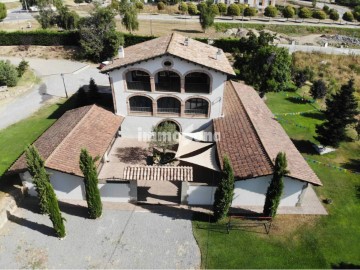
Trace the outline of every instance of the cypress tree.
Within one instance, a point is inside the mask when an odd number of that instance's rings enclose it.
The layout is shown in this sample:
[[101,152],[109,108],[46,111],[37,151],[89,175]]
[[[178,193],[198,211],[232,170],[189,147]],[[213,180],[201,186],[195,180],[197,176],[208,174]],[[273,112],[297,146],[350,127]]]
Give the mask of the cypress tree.
[[346,137],[346,128],[348,125],[356,123],[355,116],[358,114],[357,109],[357,102],[354,95],[355,91],[354,86],[354,81],[352,78],[346,85],[342,85],[341,89],[337,93],[332,95],[331,98],[326,99],[326,110],[324,111],[325,121],[321,125],[317,125],[316,130],[318,136],[315,138],[322,144],[328,146],[338,147],[341,141],[344,141]]
[[46,172],[44,167],[44,163],[37,150],[36,147],[31,145],[26,149],[25,153],[27,165],[28,170],[33,179],[33,183],[35,187],[38,196],[39,202],[40,212],[43,214],[48,214],[49,210],[46,191],[45,182],[50,180],[46,178]]
[[98,184],[98,178],[95,163],[100,157],[92,158],[86,149],[82,149],[80,156],[80,168],[83,173],[84,177],[84,181],[86,196],[86,201],[87,199],[89,218],[95,219],[101,216],[102,212],[102,206],[100,194],[97,184]]
[[213,206],[214,210],[214,217],[216,221],[220,220],[226,216],[229,210],[233,199],[234,191],[234,175],[232,167],[230,161],[226,155],[223,160],[223,167],[222,178],[215,193],[214,204]]
[[281,198],[284,186],[283,181],[283,176],[288,173],[287,166],[286,154],[281,152],[277,156],[275,162],[274,173],[270,184],[267,190],[263,212],[264,216],[275,217]]
[[65,232],[64,219],[61,214],[55,192],[50,182],[50,177],[46,170],[44,166],[44,162],[40,156],[35,146],[29,146],[26,151],[26,158],[28,166],[28,169],[34,180],[33,181],[37,191],[40,201],[40,206],[42,213],[48,214],[51,221],[54,229],[58,237],[63,238],[66,234]]

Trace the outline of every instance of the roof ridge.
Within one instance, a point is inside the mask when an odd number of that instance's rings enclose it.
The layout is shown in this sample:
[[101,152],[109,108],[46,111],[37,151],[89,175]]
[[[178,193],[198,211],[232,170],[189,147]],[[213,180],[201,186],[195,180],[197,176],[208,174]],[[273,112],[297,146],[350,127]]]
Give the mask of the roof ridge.
[[245,113],[248,120],[252,127],[255,132],[257,139],[261,146],[263,151],[265,154],[273,170],[274,168],[274,164],[271,158],[266,150],[266,149],[262,141],[261,140],[257,130],[255,127],[254,123],[252,122],[251,118],[248,113],[245,106],[244,105],[240,97],[235,89],[235,87],[233,84],[234,81],[232,80],[230,80],[231,88],[232,86],[234,93],[235,91],[236,96],[238,99]]
[[[91,110],[92,111],[95,107],[99,107],[95,104],[91,105],[83,106],[85,107],[90,106],[90,108],[89,109],[78,122],[73,128],[56,147],[44,162],[44,164],[46,168],[46,163],[55,153],[60,147],[60,146],[64,144],[64,142],[74,131],[84,120]],[[80,108],[82,108],[81,106]],[[77,109],[76,107],[75,109]]]

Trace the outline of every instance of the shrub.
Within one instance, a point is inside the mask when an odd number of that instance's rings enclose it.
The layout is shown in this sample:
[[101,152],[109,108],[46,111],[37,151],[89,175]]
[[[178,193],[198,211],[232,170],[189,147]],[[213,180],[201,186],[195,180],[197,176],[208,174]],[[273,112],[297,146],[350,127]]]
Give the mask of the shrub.
[[338,21],[340,17],[337,11],[338,10],[332,9],[331,9],[329,13],[329,18],[334,21]]
[[354,17],[352,12],[349,11],[344,13],[342,19],[343,17],[343,20],[350,22],[354,21]]
[[295,9],[291,6],[287,6],[283,9],[282,13],[285,18],[293,18],[295,15]]
[[222,14],[222,15],[226,13],[227,11],[227,7],[225,3],[218,3],[218,5],[217,3],[220,14]]
[[0,85],[5,85],[11,87],[16,86],[18,79],[18,73],[16,67],[12,65],[9,61],[0,61]]
[[326,5],[324,5],[322,9],[326,14],[329,14],[330,10],[330,7]]
[[197,5],[197,9],[200,14],[206,7],[206,3],[205,2],[201,2]]
[[164,5],[166,4],[162,2],[158,2],[157,7],[158,10],[161,11],[159,10],[164,10],[166,5]]
[[270,5],[266,7],[265,10],[264,15],[267,17],[276,17],[278,12],[277,8],[273,6]]
[[211,6],[212,13],[216,16],[216,15],[220,15],[220,12],[218,6],[219,5],[213,4]]
[[243,14],[244,11],[246,7],[246,5],[244,4],[239,3],[241,4],[236,4],[238,5],[240,10],[240,14]]
[[188,7],[186,3],[185,2],[181,2],[178,7],[178,10],[182,12],[184,14],[188,12]]
[[6,7],[4,3],[0,3],[0,21],[1,21],[5,18],[7,17],[7,11]]
[[307,18],[311,18],[312,16],[312,12],[309,8],[303,7],[299,9],[298,15],[299,17],[304,19]]
[[191,15],[196,15],[198,14],[198,10],[196,5],[195,4],[190,2],[189,4],[188,2],[188,13]]
[[196,15],[198,12],[198,10],[194,3],[188,3],[188,11],[190,15]]
[[315,10],[312,15],[313,18],[317,19],[322,20],[326,19],[326,13],[324,11],[320,10]]
[[29,67],[29,63],[23,59],[19,64],[17,68],[18,76],[21,77],[22,77],[25,72],[28,68]]
[[255,16],[257,13],[257,9],[253,7],[246,7],[244,10],[244,16],[251,17]]
[[235,4],[230,4],[227,9],[227,15],[230,16],[239,16],[240,14],[240,9],[239,5]]
[[86,198],[88,206],[89,217],[93,219],[99,218],[102,213],[102,205],[101,201],[100,192],[98,188],[98,181],[97,170],[95,164],[100,157],[92,158],[86,149],[82,149],[81,151],[79,164],[82,172],[84,176],[84,181]]
[[305,84],[306,81],[310,81],[313,80],[314,76],[314,72],[310,67],[306,67],[303,69],[301,69],[294,72],[294,79],[293,77],[296,86],[300,88],[301,87]]
[[139,1],[136,1],[135,4],[136,9],[141,10],[143,10],[144,6],[143,2]]
[[327,87],[324,81],[322,80],[318,80],[312,83],[314,84],[311,87],[310,91],[310,95],[315,99],[319,99],[324,98],[327,92]]
[[217,221],[225,217],[226,217],[232,202],[234,193],[234,175],[232,167],[230,161],[226,155],[223,159],[223,165],[222,178],[217,188],[215,193],[213,209],[214,209],[214,219]]

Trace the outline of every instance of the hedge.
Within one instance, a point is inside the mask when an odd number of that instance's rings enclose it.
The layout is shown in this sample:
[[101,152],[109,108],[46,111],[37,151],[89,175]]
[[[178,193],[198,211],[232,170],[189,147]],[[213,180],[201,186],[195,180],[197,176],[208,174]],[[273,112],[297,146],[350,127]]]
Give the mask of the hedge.
[[[24,31],[8,32],[0,31],[0,46],[23,45],[30,45],[53,46],[59,45],[70,46],[79,46],[79,33],[76,31],[67,31],[61,32],[45,30],[37,30],[35,31]],[[214,46],[220,48],[225,52],[233,52],[238,45],[238,39],[230,38],[220,39],[214,40]],[[124,46],[127,47],[156,38],[155,36],[141,36],[122,33],[118,33],[124,37]],[[209,39],[205,38],[196,38],[199,42],[207,43]]]
[[45,30],[37,30],[35,31],[25,31],[27,32],[22,31],[8,32],[0,31],[0,46],[23,45],[29,45],[52,46],[58,45],[71,46],[79,46],[79,33],[75,31],[66,31],[62,32]]

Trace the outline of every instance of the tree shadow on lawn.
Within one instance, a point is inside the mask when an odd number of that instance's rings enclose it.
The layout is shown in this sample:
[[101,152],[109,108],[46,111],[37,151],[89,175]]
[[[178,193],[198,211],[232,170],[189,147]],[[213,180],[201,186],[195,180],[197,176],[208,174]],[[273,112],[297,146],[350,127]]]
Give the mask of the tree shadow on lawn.
[[296,104],[309,104],[309,102],[307,100],[300,97],[287,97],[286,100]]
[[357,172],[359,172],[360,174],[360,159],[350,159],[350,161],[346,163],[342,164],[342,166],[343,168]]
[[322,112],[318,111],[319,112],[313,112],[303,113],[302,116],[309,118],[310,118],[323,121],[324,120],[325,120],[324,114]]
[[356,265],[351,263],[343,262],[341,262],[337,264],[331,264],[331,268],[334,269],[360,269],[360,265]]
[[360,200],[360,185],[357,185],[356,188],[356,195],[359,200]]
[[7,211],[7,214],[8,220],[21,226],[23,226],[35,231],[37,231],[47,236],[50,236],[57,237],[57,235],[55,233],[54,229],[46,225],[35,222],[32,221],[21,217],[16,216]]
[[302,153],[305,154],[309,154],[314,155],[318,154],[314,148],[313,145],[313,143],[307,140],[298,140],[292,139],[292,141],[297,149]]

